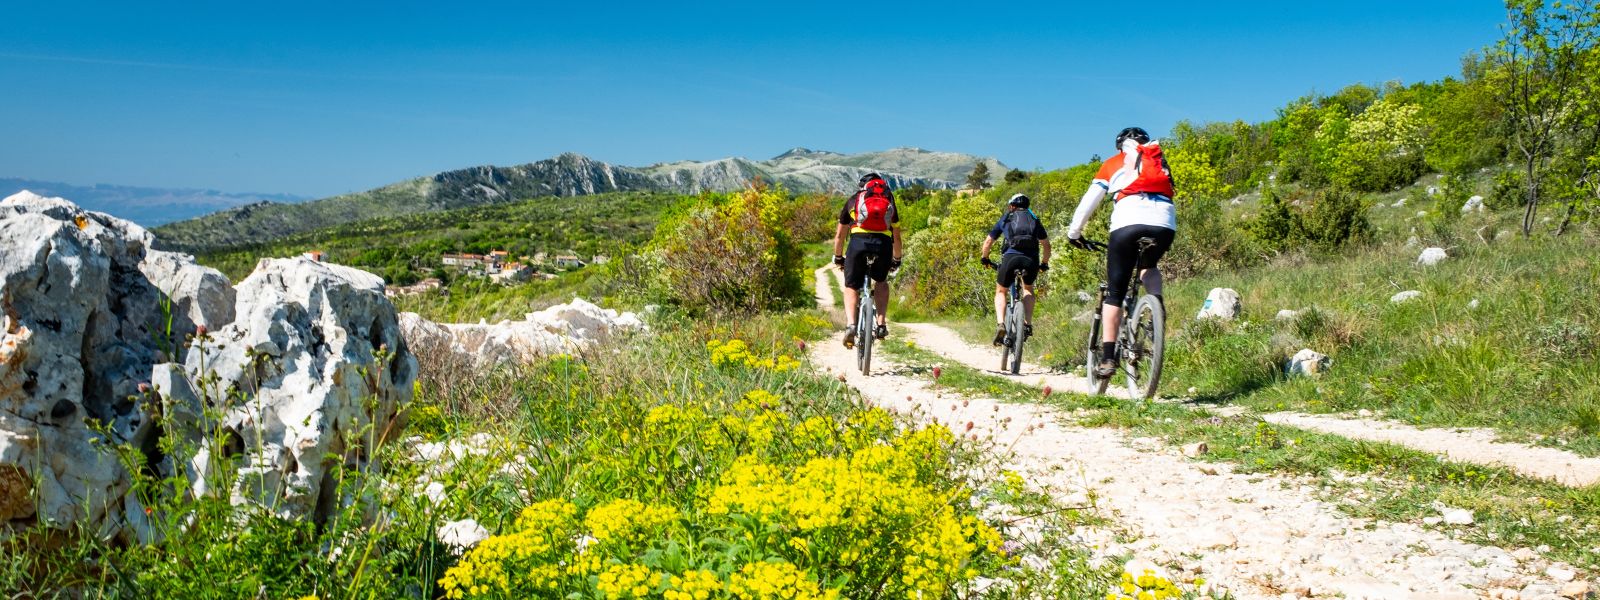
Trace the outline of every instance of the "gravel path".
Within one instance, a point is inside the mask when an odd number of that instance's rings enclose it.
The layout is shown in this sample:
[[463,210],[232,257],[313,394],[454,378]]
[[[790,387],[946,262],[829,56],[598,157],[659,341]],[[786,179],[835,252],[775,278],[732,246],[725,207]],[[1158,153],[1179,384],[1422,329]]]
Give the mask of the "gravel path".
[[[1446,457],[1457,462],[1504,467],[1527,477],[1550,480],[1573,488],[1600,484],[1600,458],[1585,457],[1559,449],[1496,441],[1496,431],[1482,428],[1420,428],[1397,422],[1353,416],[1318,415],[1290,412],[1260,414],[1264,421],[1355,439],[1390,443]],[[928,323],[907,323],[894,325],[921,347],[967,366],[1001,377],[1011,377],[1027,385],[1041,386],[1048,385],[1057,390],[1088,393],[1086,378],[1053,372],[1040,366],[1024,363],[1022,373],[1015,376],[999,371],[999,351],[969,343],[948,328]],[[1118,397],[1127,397],[1125,390],[1114,385],[1107,391]]]
[[[1512,597],[1555,598],[1557,585],[1538,574],[1536,558],[1524,563],[1502,549],[1468,544],[1414,524],[1378,522],[1341,516],[1335,506],[1316,499],[1315,481],[1308,478],[1234,474],[1228,465],[1194,463],[1157,439],[1128,439],[1114,429],[1072,427],[1063,414],[1046,407],[963,397],[933,388],[925,376],[909,377],[888,360],[881,361],[880,374],[865,378],[853,369],[854,357],[836,338],[812,347],[813,365],[842,377],[873,403],[987,438],[1006,463],[1066,506],[1092,502],[1134,541],[1106,529],[1075,532],[1076,539],[1106,558],[1130,554],[1179,568],[1178,580],[1199,577],[1242,598],[1297,596],[1364,598],[1476,598],[1497,589],[1516,590]],[[913,329],[920,336],[930,331],[919,326]],[[942,347],[959,348],[952,339]]]

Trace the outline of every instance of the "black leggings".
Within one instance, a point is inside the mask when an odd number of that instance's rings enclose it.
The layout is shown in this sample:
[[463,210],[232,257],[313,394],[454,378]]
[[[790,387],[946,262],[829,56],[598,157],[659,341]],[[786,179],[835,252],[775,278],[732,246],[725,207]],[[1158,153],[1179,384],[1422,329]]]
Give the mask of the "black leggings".
[[[1154,268],[1173,242],[1176,231],[1164,227],[1145,225],[1133,225],[1120,228],[1110,233],[1107,248],[1107,273],[1108,291],[1103,303],[1113,306],[1121,306],[1128,292],[1130,280],[1133,276],[1136,262],[1139,269]],[[1154,246],[1145,251],[1141,261],[1138,240],[1146,236],[1156,241]]]

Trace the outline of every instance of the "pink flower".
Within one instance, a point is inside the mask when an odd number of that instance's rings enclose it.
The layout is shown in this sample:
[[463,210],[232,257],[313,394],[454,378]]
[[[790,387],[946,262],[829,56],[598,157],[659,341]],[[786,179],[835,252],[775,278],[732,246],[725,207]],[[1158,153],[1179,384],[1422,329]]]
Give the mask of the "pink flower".
[[1042,390],[1043,396],[1046,399],[1050,397],[1053,392],[1052,386],[1045,385]]

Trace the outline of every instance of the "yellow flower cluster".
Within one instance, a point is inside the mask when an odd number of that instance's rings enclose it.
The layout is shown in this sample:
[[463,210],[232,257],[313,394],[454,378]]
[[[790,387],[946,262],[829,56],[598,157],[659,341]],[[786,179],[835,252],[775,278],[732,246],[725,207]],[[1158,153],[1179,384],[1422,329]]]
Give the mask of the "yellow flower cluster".
[[807,577],[805,573],[790,563],[757,562],[747,564],[731,576],[727,586],[728,591],[738,600],[833,600],[839,597],[838,590],[822,590],[816,582]]
[[1121,577],[1120,591],[1107,592],[1106,600],[1165,600],[1171,598],[1183,598],[1183,593],[1173,582],[1148,570],[1138,576],[1124,572]]
[[668,508],[648,505],[633,499],[620,499],[595,507],[584,517],[584,523],[598,544],[609,546],[621,545],[630,546],[648,542],[654,532],[678,520],[678,513]]
[[598,574],[597,589],[608,599],[620,599],[645,598],[650,594],[654,586],[650,585],[651,571],[647,567],[636,565],[616,564],[608,567]]
[[[978,576],[972,561],[985,553],[1000,557],[1000,534],[973,517],[957,515],[948,498],[921,483],[920,469],[944,459],[955,437],[947,429],[936,426],[899,435],[892,444],[867,446],[846,457],[813,458],[790,474],[751,455],[739,458],[707,499],[707,512],[712,515],[743,514],[795,534],[788,546],[821,560],[844,564],[875,560],[873,532],[895,531],[907,533],[910,542],[902,563],[902,582],[909,597],[937,597],[956,583]],[[826,547],[808,542],[805,537],[831,540]]]
[[516,520],[513,532],[488,538],[472,549],[453,567],[448,570],[440,581],[447,597],[457,599],[494,592],[509,593],[515,584],[518,589],[555,590],[568,569],[563,568],[562,560],[571,555],[576,531],[576,507],[566,500],[551,500],[534,504],[524,509]]
[[710,571],[702,570],[691,570],[680,575],[671,577],[669,589],[663,593],[665,600],[708,600],[714,597],[722,588],[722,582],[716,574]]
[[707,342],[706,347],[711,356],[711,362],[716,366],[733,365],[742,365],[746,367],[769,370],[780,373],[792,370],[800,366],[800,362],[788,355],[780,355],[774,358],[763,358],[753,352],[745,341],[736,339],[726,340],[711,340]]

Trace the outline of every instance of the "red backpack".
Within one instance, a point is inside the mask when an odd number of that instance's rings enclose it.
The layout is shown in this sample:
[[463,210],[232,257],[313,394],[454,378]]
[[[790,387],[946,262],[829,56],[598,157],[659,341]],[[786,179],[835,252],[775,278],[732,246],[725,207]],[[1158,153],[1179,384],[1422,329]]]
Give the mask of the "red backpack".
[[1117,199],[1138,193],[1161,195],[1169,199],[1175,194],[1174,183],[1170,171],[1158,142],[1153,141],[1139,146],[1134,154],[1134,162],[1130,169],[1135,175],[1135,179],[1118,191]]
[[864,188],[856,195],[855,219],[855,228],[872,232],[889,232],[894,219],[894,208],[892,196],[886,182],[881,179],[874,179],[867,182]]

